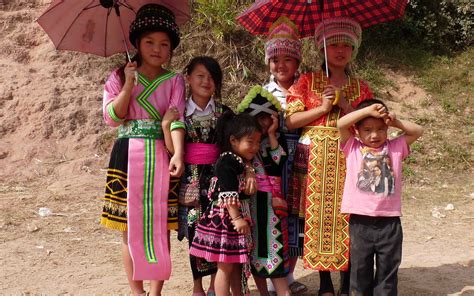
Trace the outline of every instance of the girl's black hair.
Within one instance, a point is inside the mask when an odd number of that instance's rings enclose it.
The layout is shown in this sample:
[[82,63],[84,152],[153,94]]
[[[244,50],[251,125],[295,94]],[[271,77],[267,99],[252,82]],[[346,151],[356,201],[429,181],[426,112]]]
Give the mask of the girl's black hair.
[[[152,31],[146,31],[140,34],[136,40],[136,47],[138,50],[140,42],[143,37],[149,33],[156,32],[162,32],[167,34],[172,43],[170,33],[164,30],[154,30]],[[125,82],[125,77],[124,70],[127,63],[129,62],[127,57],[125,57],[125,63],[118,70],[119,77],[122,85],[123,86]],[[136,54],[132,57],[131,58],[131,62],[137,62],[137,68],[141,66],[142,62],[142,58],[140,54],[140,53],[139,49]],[[170,65],[173,55],[173,49],[170,49],[170,56],[168,64],[169,63]]]
[[197,65],[203,65],[210,74],[214,82],[216,90],[215,91],[215,95],[217,99],[221,99],[221,91],[222,87],[223,75],[221,68],[218,62],[214,58],[207,56],[199,56],[192,59],[184,69],[184,74],[191,75]]
[[233,111],[229,110],[221,115],[218,120],[216,126],[216,130],[217,144],[221,152],[232,151],[230,140],[231,135],[237,139],[240,139],[245,136],[249,136],[256,132],[262,133],[262,130],[256,118],[247,113],[243,113],[236,115]]
[[[378,99],[371,98],[373,99],[368,99],[360,102],[356,107],[355,110],[359,110],[375,104],[380,104],[384,106],[387,112],[388,112],[388,108],[384,102]],[[367,117],[355,123],[356,128],[357,127],[361,125],[364,120],[368,118],[373,118],[371,117]]]

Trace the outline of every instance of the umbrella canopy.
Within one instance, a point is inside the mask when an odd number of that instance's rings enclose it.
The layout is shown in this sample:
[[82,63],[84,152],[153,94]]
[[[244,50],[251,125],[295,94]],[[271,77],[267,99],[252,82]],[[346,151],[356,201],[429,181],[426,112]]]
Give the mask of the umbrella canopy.
[[139,8],[145,4],[152,3],[160,4],[167,7],[175,13],[177,25],[184,24],[190,17],[190,10],[188,0],[82,0],[54,0],[47,10],[37,20],[39,24],[45,31],[53,42],[56,48],[60,50],[70,50],[93,54],[106,57],[118,53],[128,51],[127,49],[130,45],[128,38],[130,24],[132,23]]
[[403,14],[408,0],[295,0],[291,1],[277,0],[257,0],[255,3],[237,17],[238,22],[247,30],[254,35],[266,35],[271,25],[282,15],[286,16],[297,25],[300,32],[300,37],[306,37],[313,36],[317,25],[321,20],[336,17],[350,17],[357,21],[363,28],[400,18]]

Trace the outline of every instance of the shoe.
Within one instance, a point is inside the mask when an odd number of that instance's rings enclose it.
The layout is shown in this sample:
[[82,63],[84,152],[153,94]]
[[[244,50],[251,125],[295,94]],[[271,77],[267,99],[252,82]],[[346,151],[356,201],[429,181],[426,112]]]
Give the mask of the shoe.
[[208,290],[206,296],[216,296],[215,290]]
[[296,295],[300,293],[306,292],[308,290],[307,286],[297,281],[295,281],[289,285],[289,288],[292,294],[292,295]]

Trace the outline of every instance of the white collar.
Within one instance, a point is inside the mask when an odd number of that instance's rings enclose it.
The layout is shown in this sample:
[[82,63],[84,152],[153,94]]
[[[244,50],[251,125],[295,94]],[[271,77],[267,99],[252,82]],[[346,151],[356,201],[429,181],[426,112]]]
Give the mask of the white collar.
[[215,102],[214,98],[211,97],[211,98],[208,103],[204,109],[204,110],[199,107],[194,101],[191,96],[189,97],[186,102],[186,116],[189,116],[196,112],[199,115],[207,115],[210,113],[215,111]]

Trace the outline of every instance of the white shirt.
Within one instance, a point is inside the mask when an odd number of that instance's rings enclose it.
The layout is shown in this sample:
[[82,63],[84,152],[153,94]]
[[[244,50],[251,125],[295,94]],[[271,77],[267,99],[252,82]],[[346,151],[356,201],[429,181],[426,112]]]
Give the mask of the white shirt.
[[215,111],[215,103],[214,98],[211,98],[208,103],[204,109],[204,110],[199,107],[193,100],[192,97],[191,97],[186,100],[186,109],[185,116],[189,116],[193,114],[194,114],[198,116],[203,116],[208,115],[213,112]]
[[265,89],[272,93],[275,98],[279,101],[283,110],[286,110],[287,106],[286,96],[288,92],[282,88],[272,79],[268,84],[263,87]]

